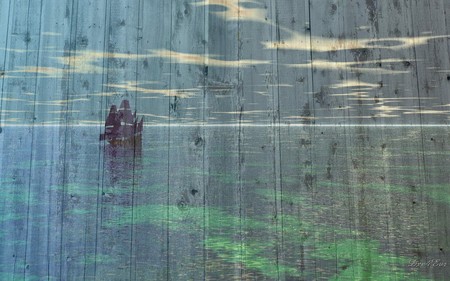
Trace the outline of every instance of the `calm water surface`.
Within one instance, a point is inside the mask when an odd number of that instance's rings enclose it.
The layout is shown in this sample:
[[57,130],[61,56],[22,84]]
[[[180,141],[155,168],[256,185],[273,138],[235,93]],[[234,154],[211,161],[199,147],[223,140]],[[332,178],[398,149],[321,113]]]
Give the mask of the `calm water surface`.
[[255,127],[174,127],[146,127],[142,145],[134,147],[113,147],[98,142],[99,127],[37,127],[33,129],[6,127],[0,136],[0,143],[3,147],[0,168],[2,194],[0,208],[0,280],[443,280],[450,275],[449,238],[450,191],[449,186],[450,149],[448,128],[386,127],[286,127],[277,128]]

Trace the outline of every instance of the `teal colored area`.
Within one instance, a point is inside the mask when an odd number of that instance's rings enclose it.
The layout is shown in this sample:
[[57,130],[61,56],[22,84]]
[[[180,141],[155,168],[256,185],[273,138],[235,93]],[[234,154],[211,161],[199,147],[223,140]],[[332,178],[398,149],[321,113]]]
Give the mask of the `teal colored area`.
[[418,273],[407,270],[407,266],[410,260],[403,257],[397,257],[390,254],[382,253],[378,242],[373,240],[365,239],[344,239],[331,243],[320,243],[316,244],[316,249],[313,254],[313,258],[324,260],[337,261],[336,269],[337,273],[329,280],[378,280],[382,281],[387,280],[432,280],[422,277]]
[[226,237],[216,236],[207,239],[205,244],[206,248],[212,251],[223,261],[229,263],[242,265],[247,270],[255,270],[264,276],[276,279],[281,275],[286,275],[300,277],[301,274],[296,267],[284,265],[278,261],[275,253],[274,252],[275,248],[269,249],[269,246],[275,247],[266,243],[252,241],[246,242],[235,241]]
[[52,280],[56,280],[58,279],[48,276],[39,276],[25,275],[22,273],[15,273],[17,274],[5,272],[0,272],[0,280],[13,280],[32,281]]
[[[390,159],[388,154],[374,154],[380,146],[345,156],[319,152],[313,160],[307,155],[290,155],[291,151],[283,151],[280,162],[267,163],[271,156],[250,147],[242,150],[242,163],[234,152],[214,151],[204,161],[196,154],[181,156],[170,152],[172,159],[160,158],[168,154],[156,148],[146,149],[141,158],[105,156],[98,165],[98,151],[68,158],[63,170],[51,169],[55,164],[47,161],[33,162],[18,160],[10,166],[5,162],[1,181],[0,235],[5,267],[1,268],[0,280],[33,280],[33,274],[50,272],[70,277],[74,280],[104,280],[116,275],[121,281],[131,277],[138,280],[193,280],[204,273],[208,280],[428,280],[425,276],[444,276],[448,268],[411,267],[409,262],[441,255],[447,251],[441,236],[447,228],[436,219],[444,219],[450,202],[449,185],[443,172],[447,158],[427,160],[436,162],[425,167],[410,156],[408,160]],[[186,157],[196,163],[189,164],[178,162],[178,157]],[[19,256],[14,270],[9,258],[14,255]],[[38,169],[29,174],[26,169],[29,164]],[[39,275],[35,280],[58,280]],[[342,141],[337,149],[339,153],[344,146]],[[193,148],[192,153],[200,153],[201,149]],[[43,170],[56,171],[49,176]],[[23,272],[31,274],[24,279]]]
[[[256,214],[251,217],[240,217],[222,209],[185,206],[143,205],[132,208],[126,207],[116,209],[117,217],[108,221],[106,226],[112,228],[144,224],[166,227],[171,232],[198,234],[205,231],[207,237],[203,243],[206,250],[213,254],[207,257],[242,268],[247,272],[253,272],[270,279],[276,279],[280,276],[290,276],[294,278],[314,278],[314,272],[300,269],[297,262],[299,249],[305,249],[305,259],[330,264],[329,268],[322,273],[323,277],[330,280],[393,280],[401,280],[406,277],[410,280],[428,280],[407,266],[409,259],[405,257],[399,257],[383,252],[379,242],[369,238],[362,232],[343,228],[326,221],[318,221],[317,216],[309,215],[280,214],[275,217],[267,213]],[[306,210],[320,210],[320,206],[311,206],[308,198],[287,192],[282,194],[273,190],[259,189],[254,192],[262,201],[276,198],[287,204],[299,206]],[[209,259],[208,263],[215,263]]]
[[112,265],[117,262],[117,258],[111,255],[101,254],[90,254],[86,256],[82,260],[78,261],[79,264],[84,265],[94,265],[99,264],[108,265]]

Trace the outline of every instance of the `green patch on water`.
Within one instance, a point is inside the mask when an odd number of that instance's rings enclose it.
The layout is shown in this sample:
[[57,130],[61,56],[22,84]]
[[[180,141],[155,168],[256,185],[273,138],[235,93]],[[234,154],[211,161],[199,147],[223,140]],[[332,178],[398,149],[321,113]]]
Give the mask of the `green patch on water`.
[[328,206],[312,206],[309,199],[299,194],[263,189],[256,189],[255,194],[265,200],[272,200],[276,197],[285,202],[294,204],[298,207],[291,210],[302,212],[294,214],[274,214],[263,211],[252,217],[244,217],[222,209],[210,207],[195,207],[187,205],[145,205],[132,207],[116,207],[117,216],[106,223],[106,227],[118,227],[136,224],[150,224],[174,232],[197,235],[206,230],[207,236],[206,241],[199,241],[212,254],[207,258],[212,259],[216,258],[223,262],[242,268],[248,272],[253,272],[275,280],[278,276],[305,277],[312,276],[312,271],[301,272],[298,263],[299,249],[304,249],[304,259],[321,261],[325,264],[337,264],[325,269],[323,276],[331,280],[402,280],[406,277],[410,280],[425,280],[417,273],[407,269],[408,260],[403,257],[398,257],[381,251],[379,242],[365,238],[363,233],[340,227],[332,222],[318,219],[314,212]]
[[412,191],[411,188],[410,188],[406,186],[394,184],[374,183],[368,183],[366,184],[360,185],[357,187],[363,188],[367,188],[384,192],[391,192],[404,193],[408,193]]
[[[70,183],[63,185],[52,185],[49,189],[54,191],[63,192],[67,195],[71,197],[87,197],[96,198],[101,192],[110,194],[118,195],[132,192],[129,188],[125,188],[106,186],[101,187],[95,184],[86,184]],[[126,185],[130,186],[133,184],[128,181]]]
[[[140,205],[142,206],[128,207],[129,206],[123,207],[116,206],[114,211],[117,213],[117,217],[106,222],[105,226],[110,227],[131,225],[134,224],[149,224],[157,226],[161,226],[163,225],[168,227],[172,230],[178,230],[183,228],[190,228],[194,227],[197,228],[203,217],[203,209],[199,208],[190,208],[182,206],[148,205]],[[196,222],[192,224],[191,222]],[[190,229],[183,229],[186,230]]]
[[270,163],[260,162],[255,162],[253,163],[247,163],[246,162],[245,167],[249,167],[264,168],[272,168],[273,170],[274,164],[269,162]]
[[450,205],[450,184],[427,184],[422,187],[423,192],[434,200],[438,202],[444,203]]
[[0,200],[8,203],[19,204],[29,204],[27,203],[33,204],[33,202],[32,198],[29,198],[29,193],[28,195],[29,187],[23,184],[15,184],[11,185],[7,184],[6,185],[2,185],[0,189],[2,193],[2,195]]
[[[249,270],[255,270],[268,277],[275,278],[279,272],[293,276],[300,276],[295,268],[279,263],[277,264],[276,257],[269,258],[268,254],[273,252],[276,246],[275,239],[272,239],[276,234],[274,225],[265,221],[235,216],[221,210],[214,208],[191,207],[183,206],[145,205],[132,208],[122,208],[118,217],[109,221],[106,226],[111,227],[124,226],[134,224],[150,224],[160,227],[168,227],[170,231],[177,231],[183,233],[190,233],[195,234],[204,231],[208,231],[208,238],[205,242],[206,249],[213,252],[223,261],[231,263],[239,262],[243,266]],[[243,246],[232,239],[238,232],[245,236],[250,236],[245,242]],[[257,233],[259,237],[250,239],[251,233]]]
[[281,274],[285,274],[291,276],[301,276],[298,270],[294,267],[281,264],[278,260],[275,249],[267,249],[272,246],[263,242],[249,241],[235,241],[229,238],[221,236],[214,236],[216,237],[211,237],[206,240],[205,247],[209,250],[213,251],[222,261],[235,264],[239,264],[247,270],[255,270],[267,277],[276,279]]
[[96,213],[96,210],[93,209],[89,210],[90,209],[75,208],[77,209],[73,209],[65,210],[65,214],[71,216],[84,216],[94,214]]
[[363,235],[360,231],[343,228],[336,226],[330,225],[330,222],[322,221],[317,221],[317,219],[311,215],[301,217],[287,214],[287,215],[278,215],[279,227],[281,230],[286,243],[301,245],[309,238],[314,239],[318,239],[322,242],[326,242],[332,234],[333,238],[353,237],[358,237]]
[[51,280],[55,280],[57,279],[52,277],[46,276],[38,276],[28,275],[24,276],[23,272],[18,273],[0,272],[0,280],[12,280],[31,281]]
[[14,212],[10,212],[13,210],[9,210],[9,212],[1,214],[0,218],[0,222],[17,221],[25,219],[26,217],[24,213],[23,214],[19,214]]
[[84,259],[79,261],[79,264],[84,265],[89,265],[100,264],[105,265],[117,263],[118,259],[112,256],[103,254],[89,254],[84,257]]
[[278,190],[266,189],[256,189],[254,192],[258,195],[262,197],[262,199],[271,201],[276,200],[274,199],[281,200],[287,204],[306,205],[310,205],[309,200],[306,198],[300,195],[296,194],[292,194],[292,192],[282,192]]
[[203,169],[195,167],[183,167],[183,172],[188,175],[203,175],[204,173]]
[[8,241],[3,241],[0,245],[2,245],[2,247],[9,247],[13,248],[20,247],[24,247],[27,243],[27,241],[25,240],[6,240]]
[[402,257],[397,257],[390,254],[383,253],[379,251],[380,246],[378,242],[372,240],[344,239],[331,243],[320,243],[316,244],[316,249],[312,255],[316,259],[333,261],[337,263],[337,273],[329,280],[393,280],[430,280],[420,276],[417,272],[411,272],[406,270],[409,260]]
[[[17,206],[9,208],[5,208],[4,210],[0,210],[0,222],[6,222],[23,221],[24,225],[27,218],[27,208],[25,205],[18,208],[17,207]],[[36,223],[41,219],[47,218],[47,214],[35,213],[32,213],[28,214],[29,218],[35,220],[37,222]]]
[[[289,208],[296,207],[302,211],[299,214],[295,215],[287,213],[276,214],[278,224],[283,227],[283,231],[288,235],[292,233],[292,237],[301,234],[299,237],[303,235],[314,233],[317,235],[321,233],[328,233],[331,229],[335,235],[346,235],[350,234],[355,235],[359,235],[359,231],[340,228],[336,228],[329,225],[330,222],[325,220],[318,221],[317,218],[320,214],[321,211],[329,210],[330,206],[322,205],[317,202],[313,204],[311,199],[299,193],[283,191],[284,192],[267,189],[256,189],[255,192],[257,195],[262,197],[261,200],[266,201],[270,201],[281,200],[283,205]],[[271,214],[267,214],[263,216],[268,221],[273,215]],[[300,230],[305,233],[296,233]]]
[[312,206],[309,200],[304,196],[287,192],[282,193],[271,190],[257,190],[256,193],[268,199],[272,199],[276,196],[288,203],[296,204],[306,212],[301,212],[297,215],[287,214],[277,214],[278,227],[282,237],[284,248],[284,256],[289,257],[296,257],[296,252],[288,253],[294,249],[298,249],[300,246],[308,248],[311,256],[306,258],[312,258],[326,262],[332,262],[337,261],[338,273],[329,280],[393,280],[402,280],[406,277],[410,280],[425,280],[417,272],[411,272],[407,270],[408,259],[381,252],[379,242],[368,239],[361,239],[365,235],[359,231],[343,228],[326,221],[319,221],[314,217],[313,212],[318,208],[326,208],[326,206]]
[[10,177],[6,177],[4,178],[0,178],[0,187],[3,187],[5,185],[11,185],[15,183],[17,181],[14,178]]
[[[268,224],[254,219],[237,217],[215,208],[208,208],[179,205],[141,205],[133,207],[116,207],[115,211],[117,214],[116,218],[110,220],[104,225],[109,227],[122,226],[136,224],[149,224],[167,227],[171,230],[175,230],[191,232],[196,232],[206,228],[210,231],[215,231],[222,232],[233,226],[238,227],[242,225],[249,228],[256,229],[265,229]],[[234,232],[235,228],[229,230]]]
[[209,176],[224,184],[233,184],[238,183],[238,176],[237,174],[225,173],[211,173]]
[[64,192],[69,195],[74,196],[97,196],[98,192],[98,186],[72,183],[67,183],[69,184],[59,185],[54,185],[50,187],[50,190]]

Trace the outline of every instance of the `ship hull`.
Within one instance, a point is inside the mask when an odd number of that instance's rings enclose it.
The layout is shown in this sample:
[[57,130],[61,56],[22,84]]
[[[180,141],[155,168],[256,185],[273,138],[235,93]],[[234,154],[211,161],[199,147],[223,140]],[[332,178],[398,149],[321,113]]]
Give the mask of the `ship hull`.
[[138,145],[142,143],[142,134],[138,134],[136,135],[131,137],[125,138],[117,138],[105,139],[109,142],[108,143],[114,146],[133,146]]

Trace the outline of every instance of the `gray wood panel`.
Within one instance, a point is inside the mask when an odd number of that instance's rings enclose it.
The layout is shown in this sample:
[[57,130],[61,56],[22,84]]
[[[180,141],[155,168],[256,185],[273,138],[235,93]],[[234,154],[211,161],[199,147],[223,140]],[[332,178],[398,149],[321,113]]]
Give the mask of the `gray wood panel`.
[[[59,276],[61,261],[62,246],[61,239],[61,207],[64,203],[61,196],[44,191],[48,188],[59,190],[63,180],[63,159],[65,138],[60,134],[65,128],[57,127],[54,123],[44,129],[34,129],[31,139],[32,160],[37,166],[30,171],[31,193],[32,204],[30,210],[29,234],[27,238],[28,250],[27,257],[29,265],[27,272],[29,278],[36,276]],[[32,100],[26,108],[32,113],[33,124],[40,128],[44,125],[50,125],[54,118],[60,116],[60,108],[57,101],[63,100],[62,81],[51,77],[63,77],[63,71],[48,73],[42,70],[53,65],[50,56],[61,56],[64,48],[64,34],[69,34],[67,29],[70,25],[59,7],[52,10],[48,13],[44,13],[45,10],[55,6],[55,1],[39,1],[40,7],[30,7],[30,14],[32,10],[40,17],[39,30],[37,36],[38,44],[36,80],[35,88],[33,91]],[[63,24],[65,19],[67,24]]]
[[[208,165],[205,169],[205,181],[207,189],[205,191],[206,210],[205,273],[205,280],[211,280],[225,278],[242,277],[242,269],[239,264],[242,259],[236,255],[242,252],[241,204],[242,196],[242,178],[241,173],[242,165],[241,144],[242,146],[243,129],[239,124],[242,117],[240,113],[242,103],[242,90],[241,67],[217,67],[209,66],[205,83],[206,105],[206,113],[208,124],[236,124],[236,126],[225,128],[215,127],[205,128],[205,155]],[[238,61],[240,56],[239,47],[239,20],[233,19],[232,14],[227,14],[220,20],[221,15],[211,7],[206,6],[208,11],[207,18],[207,40],[206,51],[207,55],[213,57],[218,56],[221,60],[234,62]],[[215,258],[219,253],[213,247],[216,236],[222,237],[233,245],[237,245],[236,250],[226,253],[228,258],[236,257],[237,262],[231,264],[214,262]],[[226,219],[220,220],[213,211],[223,206],[227,214],[238,219],[234,220]],[[229,232],[237,234],[231,237]],[[226,251],[219,247],[219,251]],[[219,219],[220,224],[216,225]]]
[[[286,262],[292,259],[292,251],[296,251],[302,260],[298,265],[301,275],[309,270],[314,269],[315,265],[308,256],[305,244],[301,240],[305,238],[300,234],[294,240],[301,243],[293,243],[292,238],[296,234],[289,230],[298,228],[298,224],[288,218],[289,214],[294,213],[299,222],[305,219],[302,214],[308,207],[294,204],[290,197],[300,197],[313,187],[313,151],[311,146],[314,132],[312,127],[305,127],[298,130],[279,128],[277,134],[278,172],[280,176],[279,188],[275,190],[275,202],[278,206],[276,213],[281,231],[281,236],[280,261],[286,260]],[[279,124],[302,124],[306,125],[314,123],[312,107],[314,102],[312,93],[313,89],[312,68],[295,68],[283,67],[288,64],[303,64],[312,61],[312,53],[308,51],[292,53],[288,50],[278,50],[277,55],[278,97],[278,106]],[[290,40],[293,31],[306,34],[305,46],[311,46],[310,35],[310,4],[306,1],[297,1],[284,5],[276,4],[277,11],[275,24],[279,41]],[[299,147],[293,152],[292,147]],[[290,163],[287,166],[281,163]]]
[[[57,61],[67,67],[67,79],[64,84],[65,90],[62,116],[66,123],[64,134],[66,139],[64,147],[64,152],[63,205],[62,216],[63,224],[61,241],[63,250],[61,262],[61,279],[76,279],[79,272],[83,272],[83,278],[90,279],[96,278],[97,274],[105,275],[101,263],[97,263],[98,257],[109,249],[103,246],[103,242],[100,230],[102,226],[102,210],[99,206],[102,202],[103,187],[102,164],[101,158],[102,148],[94,139],[87,142],[82,136],[90,131],[101,132],[97,128],[88,126],[78,127],[77,124],[91,125],[84,120],[98,121],[103,120],[106,106],[101,103],[103,97],[90,94],[102,92],[104,88],[104,77],[110,68],[105,67],[107,58],[107,33],[109,25],[107,18],[110,14],[110,3],[102,1],[95,2],[87,1],[72,1],[70,6],[66,7],[66,14],[70,14],[71,24],[70,35],[65,43],[66,51]],[[123,269],[118,275],[127,276]],[[80,180],[80,175],[84,175],[85,180]]]
[[[202,126],[205,122],[204,115],[206,105],[204,92],[206,64],[205,48],[206,48],[205,6],[196,7],[185,1],[171,1],[171,10],[170,50],[174,52],[169,56],[170,70],[169,89],[171,90],[169,108],[168,165],[168,204],[177,207],[168,212],[168,220],[173,222],[180,213],[185,219],[182,223],[187,231],[181,232],[169,225],[168,232],[168,280],[175,280],[183,279],[187,280],[199,278],[204,280],[204,251],[203,244],[197,244],[205,238],[205,211],[200,211],[205,202],[205,184],[204,180],[205,158],[204,152],[205,138]],[[193,63],[188,63],[180,53],[198,56],[198,60]],[[184,89],[196,89],[188,96],[180,95]],[[184,124],[191,124],[189,128],[177,127]],[[193,228],[191,220],[196,220],[197,226]],[[204,214],[199,216],[199,212]]]
[[[4,172],[21,186],[20,190],[9,189],[10,198],[5,200],[5,213],[22,220],[4,220],[7,224],[12,222],[12,225],[4,225],[9,243],[4,249],[5,253],[9,258],[4,265],[7,269],[12,269],[10,277],[15,278],[27,278],[32,268],[36,266],[36,260],[30,258],[32,228],[31,227],[38,218],[31,213],[32,206],[35,204],[32,192],[32,185],[33,181],[32,172],[36,169],[35,152],[23,154],[15,163],[9,159],[2,159],[3,165],[9,166]],[[9,18],[10,22],[8,28],[8,44],[6,48],[14,50],[6,59],[5,68],[9,70],[27,66],[36,67],[38,63],[39,52],[40,14],[41,0],[30,3],[23,1],[17,1],[10,4],[11,13]],[[31,73],[19,79],[4,81],[2,99],[2,111],[17,112],[15,117],[7,116],[5,120],[9,121],[19,120],[24,125],[22,133],[15,130],[8,130],[8,136],[3,143],[3,148],[21,151],[25,151],[32,148],[34,131],[33,125],[34,121],[34,112],[32,107],[36,90],[36,74]],[[30,10],[38,10],[38,16],[31,17]],[[21,19],[21,15],[27,15],[27,20]]]
[[[448,0],[347,1],[343,0],[291,1],[260,0],[254,1],[224,0],[195,1],[107,0],[101,1],[79,0],[0,1],[0,183],[4,196],[0,200],[0,280],[245,280],[416,279],[420,277],[439,280],[449,275],[450,266],[409,265],[417,261],[450,261],[447,255],[449,240],[448,137],[450,70]],[[110,107],[127,98],[146,123],[142,144],[120,147],[97,142]]]
[[[105,280],[111,276],[109,262],[107,257],[113,257],[120,265],[114,278],[132,281],[135,276],[136,261],[135,256],[135,229],[133,224],[136,217],[135,202],[138,185],[136,183],[140,165],[140,159],[133,147],[115,150],[108,147],[99,146],[104,151],[99,154],[104,156],[101,188],[102,192],[101,207],[99,211],[101,229],[97,229],[95,256],[95,279]],[[88,33],[80,35],[81,43],[85,40],[93,41],[97,46],[88,50],[100,53],[100,59],[104,49],[103,59],[93,61],[93,71],[96,72],[98,67],[104,71],[102,76],[97,76],[97,80],[89,83],[101,97],[101,113],[98,120],[103,121],[111,105],[115,104],[119,109],[123,99],[129,100],[132,109],[136,109],[137,103],[137,92],[134,86],[137,78],[138,61],[135,56],[139,53],[140,1],[110,1],[102,3],[102,7],[93,13],[99,12],[102,17],[98,17],[99,22],[97,26],[93,23],[86,25],[86,28],[101,28],[97,35]],[[116,207],[123,207],[122,214],[128,218],[130,225],[115,232],[109,227],[105,226],[107,220],[115,217]],[[131,85],[125,88],[116,88],[122,85]],[[122,173],[126,181],[121,180]],[[87,114],[84,110],[81,114]],[[93,36],[91,39],[86,36]]]
[[[137,66],[136,82],[140,83],[135,87],[136,93],[136,109],[139,115],[145,117],[145,123],[163,127],[146,128],[143,130],[151,132],[149,142],[142,145],[142,154],[135,159],[142,162],[142,169],[136,170],[136,195],[134,200],[135,204],[143,206],[150,205],[164,206],[169,200],[168,192],[169,188],[169,130],[167,126],[169,119],[171,76],[170,70],[173,65],[157,58],[145,57],[150,50],[170,50],[171,18],[167,16],[171,10],[171,1],[140,1],[139,16]],[[167,208],[162,209],[163,215],[157,219],[157,223],[150,226],[146,225],[136,225],[133,231],[133,249],[134,263],[131,268],[134,280],[167,280],[169,272],[168,256],[169,226]],[[149,175],[152,179],[146,184],[142,184]],[[137,219],[142,215],[136,212]]]

